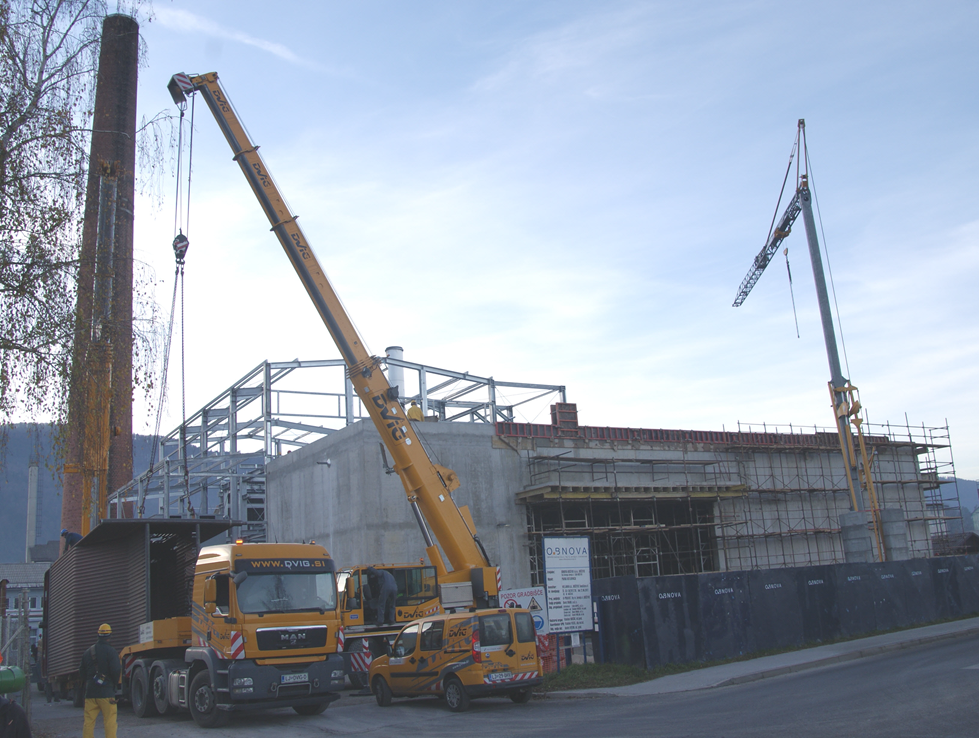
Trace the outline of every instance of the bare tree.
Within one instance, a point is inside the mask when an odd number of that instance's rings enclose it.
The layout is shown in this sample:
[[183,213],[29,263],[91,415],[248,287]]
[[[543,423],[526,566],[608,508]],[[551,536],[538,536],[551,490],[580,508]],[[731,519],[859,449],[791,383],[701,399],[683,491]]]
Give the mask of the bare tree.
[[74,324],[76,262],[81,236],[81,216],[84,204],[91,109],[101,25],[105,12],[102,3],[94,0],[55,0],[32,2],[0,0],[0,235],[0,419],[8,421],[13,413],[62,415]]
[[[104,0],[0,0],[0,427],[15,418],[64,420],[76,308],[76,284],[101,28],[107,9]],[[156,158],[166,145],[159,116],[141,127]],[[153,348],[141,345],[137,379],[152,386]],[[128,2],[132,13],[143,3]],[[146,343],[145,334],[136,341]]]

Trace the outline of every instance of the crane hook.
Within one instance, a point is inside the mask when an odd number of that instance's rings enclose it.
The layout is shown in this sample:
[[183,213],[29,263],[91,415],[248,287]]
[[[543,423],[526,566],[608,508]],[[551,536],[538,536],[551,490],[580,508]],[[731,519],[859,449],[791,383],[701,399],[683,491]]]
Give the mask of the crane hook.
[[184,261],[186,253],[189,247],[189,240],[181,231],[174,239],[172,245],[178,265],[184,265],[185,261]]

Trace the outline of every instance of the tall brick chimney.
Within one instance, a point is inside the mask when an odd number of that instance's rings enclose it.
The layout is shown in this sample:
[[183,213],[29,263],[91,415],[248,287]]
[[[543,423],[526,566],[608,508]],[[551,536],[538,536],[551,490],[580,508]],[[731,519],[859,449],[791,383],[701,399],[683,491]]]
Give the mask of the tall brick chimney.
[[[132,327],[134,183],[139,26],[133,17],[115,13],[104,18],[100,52],[79,273],[77,319],[69,402],[68,441],[62,505],[62,527],[79,533],[83,528],[82,474],[68,469],[83,469],[86,437],[105,423],[94,423],[87,408],[85,394],[91,391],[87,363],[92,361],[93,316],[97,322],[96,265],[100,255],[111,257],[99,263],[112,266],[108,281],[101,281],[112,288],[103,298],[109,300],[108,319],[103,325],[111,345],[112,356],[109,419],[109,427],[113,429],[108,456],[107,490],[115,490],[132,480]],[[106,174],[114,178],[114,218],[100,222],[100,192],[104,210]]]

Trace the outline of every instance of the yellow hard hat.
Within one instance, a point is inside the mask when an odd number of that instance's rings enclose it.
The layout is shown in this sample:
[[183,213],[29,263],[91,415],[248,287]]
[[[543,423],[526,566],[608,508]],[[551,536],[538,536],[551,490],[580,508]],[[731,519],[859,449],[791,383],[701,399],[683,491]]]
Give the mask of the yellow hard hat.
[[107,636],[111,635],[112,631],[111,627],[108,623],[103,623],[98,630],[98,636]]

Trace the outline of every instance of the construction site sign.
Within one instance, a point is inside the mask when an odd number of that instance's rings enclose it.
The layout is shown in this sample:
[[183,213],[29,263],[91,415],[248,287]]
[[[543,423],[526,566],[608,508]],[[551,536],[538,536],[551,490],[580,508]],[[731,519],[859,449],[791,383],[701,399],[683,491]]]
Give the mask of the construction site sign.
[[532,588],[501,590],[500,595],[500,602],[504,608],[525,608],[531,611],[537,636],[546,635],[550,633],[547,609],[546,591],[544,587],[530,587]]
[[587,537],[544,537],[543,544],[548,615],[551,632],[556,633],[578,632],[592,629],[590,541]]

